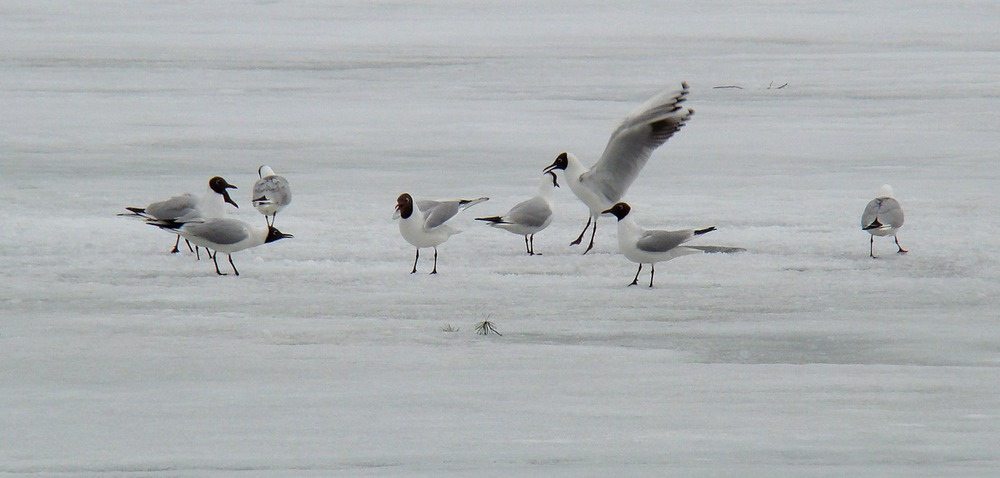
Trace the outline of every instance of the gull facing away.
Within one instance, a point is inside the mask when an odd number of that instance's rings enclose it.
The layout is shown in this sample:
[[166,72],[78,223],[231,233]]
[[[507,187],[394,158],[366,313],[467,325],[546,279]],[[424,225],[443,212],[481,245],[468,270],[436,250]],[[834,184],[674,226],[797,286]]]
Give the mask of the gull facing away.
[[873,250],[875,236],[893,236],[898,249],[898,253],[903,254],[908,253],[900,245],[896,233],[902,226],[904,222],[904,213],[898,201],[894,198],[891,186],[887,184],[881,187],[877,197],[868,203],[862,215],[861,222],[862,230],[867,232],[871,235],[870,246],[870,257],[875,258]]
[[620,201],[647,162],[654,150],[663,144],[684,125],[694,112],[682,106],[688,92],[688,83],[683,83],[680,91],[665,90],[659,93],[631,112],[614,131],[600,159],[588,170],[575,155],[567,152],[560,153],[553,163],[544,169],[545,173],[557,169],[564,170],[565,178],[574,194],[590,208],[590,217],[580,236],[570,244],[579,245],[593,221],[593,229],[589,245],[584,254],[593,249],[598,219],[602,211]]
[[415,202],[412,196],[407,193],[402,193],[397,199],[393,220],[399,220],[399,230],[404,239],[416,248],[416,256],[411,274],[417,272],[417,264],[420,248],[432,247],[434,251],[434,260],[431,274],[436,274],[437,253],[437,246],[447,241],[450,236],[462,232],[444,223],[454,217],[460,212],[488,199],[486,196],[470,200],[463,199],[443,201],[420,200]]
[[283,177],[275,174],[271,167],[267,165],[261,165],[258,170],[260,179],[254,184],[252,195],[252,204],[260,213],[264,215],[268,225],[273,226],[276,214],[285,208],[291,201],[291,191],[288,181]]
[[631,261],[639,264],[636,276],[629,286],[636,285],[642,268],[642,264],[649,263],[651,267],[649,287],[653,287],[653,280],[655,272],[655,263],[670,260],[681,256],[704,252],[693,247],[680,246],[695,237],[716,230],[714,226],[696,230],[689,229],[672,231],[662,230],[646,230],[639,226],[630,214],[631,210],[630,206],[622,201],[602,212],[606,214],[612,214],[618,218],[618,240],[620,249],[624,256]]
[[554,189],[559,187],[555,172],[549,171],[541,181],[537,195],[516,205],[502,216],[480,217],[474,219],[487,222],[490,226],[524,236],[527,255],[535,255],[533,247],[533,239],[534,235],[548,227],[552,220],[554,203],[552,198]]
[[[119,214],[119,216],[132,216],[150,220],[186,222],[222,217],[225,215],[225,203],[229,203],[235,207],[239,207],[229,194],[227,189],[238,189],[235,185],[230,184],[223,177],[215,176],[209,180],[208,191],[200,197],[190,193],[175,196],[165,200],[151,203],[145,207],[125,207],[131,213],[125,214]],[[178,245],[181,235],[177,234],[174,246],[170,253],[179,253]],[[190,242],[186,241],[190,250]]]
[[146,223],[180,234],[189,241],[215,252],[210,254],[213,260],[218,275],[225,275],[220,270],[216,259],[219,252],[227,253],[232,268],[236,276],[240,275],[233,262],[231,254],[243,250],[287,238],[294,237],[290,234],[284,234],[272,226],[255,226],[241,220],[230,218],[216,218],[207,220],[192,222],[162,221],[151,220]]

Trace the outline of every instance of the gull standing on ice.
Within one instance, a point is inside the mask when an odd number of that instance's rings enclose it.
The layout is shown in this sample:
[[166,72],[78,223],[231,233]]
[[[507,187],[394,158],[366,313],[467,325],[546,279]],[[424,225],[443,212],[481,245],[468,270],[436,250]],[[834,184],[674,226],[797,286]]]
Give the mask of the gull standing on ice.
[[[238,189],[235,185],[230,184],[222,177],[216,176],[210,179],[208,191],[200,197],[190,193],[175,196],[165,200],[151,203],[145,207],[127,207],[131,214],[118,214],[124,216],[134,216],[149,220],[189,222],[201,219],[209,219],[225,216],[225,203],[229,203],[238,208],[237,203],[229,196],[228,189]],[[170,253],[179,253],[178,245],[181,235],[177,234],[174,246]],[[190,241],[188,245],[190,250]]]
[[258,170],[260,179],[254,184],[252,196],[252,204],[260,213],[264,215],[268,225],[273,226],[276,214],[285,208],[291,201],[291,191],[288,181],[283,177],[275,174],[271,167],[267,165],[261,165]]
[[871,235],[870,246],[870,257],[875,258],[873,251],[875,236],[893,236],[898,249],[898,253],[903,254],[908,253],[900,245],[896,233],[902,226],[904,222],[904,213],[898,201],[894,198],[891,186],[887,184],[881,187],[877,197],[868,203],[861,218],[862,229]]
[[630,113],[613,132],[600,159],[588,170],[575,155],[567,152],[561,153],[551,165],[544,169],[545,173],[557,169],[563,170],[571,191],[591,209],[588,221],[580,236],[570,244],[579,245],[592,221],[593,229],[589,245],[584,254],[593,248],[598,218],[603,210],[620,201],[650,157],[653,151],[664,143],[683,126],[693,113],[690,109],[681,106],[688,93],[688,83],[683,83],[680,91],[665,90],[654,96]]
[[216,259],[219,252],[226,253],[235,275],[240,276],[231,257],[232,253],[287,238],[294,237],[290,234],[284,234],[272,226],[255,226],[241,220],[230,218],[215,218],[209,220],[193,222],[161,221],[151,221],[147,223],[179,234],[197,245],[209,249],[215,253],[209,253],[213,260],[218,275],[225,275],[220,270]]
[[506,230],[512,233],[524,236],[527,255],[535,255],[533,247],[533,239],[534,235],[548,227],[552,220],[553,208],[554,203],[552,198],[554,189],[559,187],[555,172],[549,171],[541,181],[537,195],[514,206],[503,216],[480,217],[474,219],[487,222],[492,227]]
[[404,239],[416,248],[416,256],[411,274],[417,272],[417,264],[420,248],[434,247],[434,263],[431,274],[436,274],[437,246],[447,241],[450,236],[462,232],[445,223],[460,212],[489,199],[485,197],[469,200],[462,199],[445,201],[437,201],[423,200],[415,202],[412,196],[406,192],[398,196],[393,219],[399,219],[399,230]]
[[606,214],[614,214],[618,219],[618,240],[620,249],[624,256],[631,261],[639,264],[636,276],[629,286],[636,285],[643,264],[648,263],[651,267],[649,288],[653,286],[653,280],[655,272],[655,263],[670,260],[680,256],[703,252],[695,248],[680,246],[696,236],[716,230],[714,226],[696,230],[679,230],[675,231],[659,230],[646,230],[639,226],[630,215],[631,207],[622,201],[602,212]]

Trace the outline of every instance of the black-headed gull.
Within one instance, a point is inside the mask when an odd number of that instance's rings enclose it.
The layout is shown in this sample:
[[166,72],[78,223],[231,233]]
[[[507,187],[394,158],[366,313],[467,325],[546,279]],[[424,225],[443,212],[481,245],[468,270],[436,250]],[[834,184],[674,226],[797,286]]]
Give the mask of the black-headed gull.
[[555,172],[546,173],[539,186],[537,195],[514,206],[505,214],[501,216],[480,217],[474,219],[487,222],[490,226],[508,231],[515,234],[524,236],[526,251],[528,255],[535,255],[533,247],[533,239],[534,235],[548,227],[552,220],[554,203],[552,198],[554,189],[559,187]]
[[567,152],[561,153],[544,171],[563,170],[571,190],[590,210],[588,221],[580,236],[570,244],[580,244],[588,228],[593,221],[593,230],[589,245],[584,254],[593,248],[598,218],[603,210],[620,201],[647,162],[654,150],[663,144],[684,125],[694,111],[681,106],[688,92],[688,83],[683,83],[680,91],[667,90],[660,92],[631,112],[613,132],[601,157],[590,169],[586,168],[575,155]]
[[290,234],[284,234],[272,226],[255,226],[241,220],[230,218],[215,218],[206,220],[193,222],[161,221],[151,220],[146,223],[180,234],[191,242],[215,252],[210,254],[213,260],[217,274],[224,275],[219,269],[216,258],[219,252],[226,253],[235,275],[240,276],[234,264],[230,254],[243,250],[279,240],[294,237]]
[[[134,216],[149,220],[189,222],[201,219],[207,219],[225,216],[224,208],[226,203],[239,207],[229,194],[227,189],[238,189],[235,185],[230,184],[223,177],[215,176],[208,182],[208,190],[204,195],[200,196],[188,193],[172,197],[168,199],[151,203],[144,207],[126,207],[130,214],[119,214],[125,216]],[[178,245],[181,237],[178,233],[173,249],[169,252],[174,253],[179,252]]]
[[275,174],[271,167],[267,165],[261,165],[258,170],[260,179],[254,184],[252,195],[252,204],[263,215],[269,226],[273,226],[276,214],[290,204],[292,195],[288,181],[283,177]]
[[636,276],[629,286],[637,284],[638,276],[642,268],[642,264],[647,263],[651,265],[649,288],[653,286],[653,279],[655,272],[655,263],[670,260],[680,256],[702,252],[701,250],[680,246],[696,236],[716,230],[714,226],[695,230],[691,229],[671,231],[663,230],[646,230],[639,226],[630,215],[631,207],[622,201],[609,208],[602,213],[612,214],[618,218],[618,240],[620,249],[624,256],[631,261],[639,264]]
[[898,201],[894,198],[893,191],[890,185],[886,184],[881,187],[877,197],[868,203],[862,215],[861,222],[862,229],[871,235],[870,244],[870,257],[875,258],[873,250],[875,236],[893,236],[898,249],[898,253],[904,254],[908,252],[900,246],[896,233],[902,226],[904,222],[904,213]]
[[470,200],[465,199],[442,201],[435,201],[427,200],[415,201],[409,193],[403,193],[398,197],[393,218],[399,220],[399,230],[404,239],[416,248],[416,256],[411,273],[415,274],[420,248],[434,247],[434,263],[431,274],[436,274],[437,246],[447,241],[450,236],[462,232],[444,223],[454,217],[460,212],[488,199],[486,196]]

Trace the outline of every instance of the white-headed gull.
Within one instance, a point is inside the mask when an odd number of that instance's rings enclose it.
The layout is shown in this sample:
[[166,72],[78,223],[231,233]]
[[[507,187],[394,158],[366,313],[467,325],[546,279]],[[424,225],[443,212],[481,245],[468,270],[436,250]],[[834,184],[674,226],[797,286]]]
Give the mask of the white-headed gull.
[[470,200],[461,199],[457,200],[439,201],[424,200],[415,201],[409,193],[403,193],[398,197],[393,218],[399,220],[399,230],[404,239],[416,248],[416,256],[411,273],[415,274],[420,248],[434,247],[434,263],[431,274],[436,274],[437,246],[447,241],[449,237],[462,231],[445,224],[460,212],[488,199],[486,196]]
[[[223,177],[215,176],[209,180],[207,192],[201,196],[188,193],[172,197],[168,199],[151,203],[144,207],[126,207],[130,214],[119,214],[125,216],[134,216],[149,220],[188,222],[204,219],[222,217],[226,214],[224,208],[226,202],[238,208],[237,203],[229,196],[228,189],[238,189],[235,185],[230,184]],[[179,252],[178,245],[181,237],[178,233],[173,249],[169,252],[174,253]]]
[[623,202],[619,202],[602,213],[612,214],[618,218],[618,240],[620,249],[624,256],[631,261],[639,264],[636,276],[629,286],[637,284],[638,276],[642,268],[642,264],[647,263],[651,265],[649,288],[653,286],[653,279],[655,272],[655,263],[670,260],[680,256],[702,252],[701,250],[680,246],[696,236],[716,230],[714,226],[696,230],[689,229],[672,231],[662,230],[646,230],[639,226],[630,215],[631,207]]
[[861,222],[862,229],[871,235],[870,246],[870,257],[875,258],[873,250],[875,236],[893,236],[899,253],[903,254],[909,252],[900,246],[896,233],[902,226],[904,222],[904,213],[898,201],[894,198],[893,191],[890,185],[886,184],[881,187],[877,197],[868,203],[862,215]]
[[548,227],[552,220],[554,203],[552,198],[554,189],[559,187],[555,173],[550,171],[544,175],[539,186],[537,195],[514,206],[505,214],[501,216],[481,217],[474,219],[487,222],[490,226],[508,231],[515,234],[524,236],[526,251],[528,255],[535,255],[533,247],[533,239],[534,235]]
[[563,170],[570,188],[577,197],[589,207],[590,213],[587,224],[579,236],[571,245],[580,244],[588,228],[593,221],[593,230],[589,245],[584,254],[593,248],[598,218],[603,210],[620,201],[647,162],[654,150],[663,144],[684,125],[694,111],[681,106],[688,92],[688,83],[683,83],[680,91],[667,90],[660,92],[631,112],[613,132],[600,159],[588,170],[575,155],[567,152],[562,153],[543,171]]
[[261,165],[258,170],[260,179],[254,184],[252,195],[252,204],[260,213],[264,215],[268,225],[273,226],[276,214],[285,208],[291,201],[291,191],[288,181],[283,177],[275,174],[271,167],[267,165]]
[[215,218],[206,220],[193,222],[162,221],[152,220],[147,223],[179,234],[196,245],[204,247],[215,252],[210,254],[214,262],[217,274],[224,275],[219,269],[216,258],[219,252],[226,253],[235,275],[240,275],[231,258],[232,253],[279,240],[294,237],[290,234],[284,234],[272,226],[255,226],[241,220],[230,218]]

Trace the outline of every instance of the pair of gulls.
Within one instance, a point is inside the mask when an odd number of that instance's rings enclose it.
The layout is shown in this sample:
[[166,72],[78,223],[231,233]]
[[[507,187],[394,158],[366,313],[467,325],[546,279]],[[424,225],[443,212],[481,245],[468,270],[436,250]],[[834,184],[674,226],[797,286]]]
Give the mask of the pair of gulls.
[[[146,223],[176,234],[175,244],[170,252],[177,253],[180,239],[184,238],[189,248],[196,253],[198,246],[208,249],[218,275],[225,275],[220,271],[216,258],[218,252],[226,253],[234,274],[240,275],[231,258],[232,253],[293,236],[281,232],[274,227],[275,216],[291,202],[290,186],[285,178],[276,174],[269,166],[263,165],[258,169],[259,179],[253,187],[252,204],[265,218],[266,226],[256,226],[238,219],[225,217],[225,203],[239,207],[229,194],[228,189],[239,189],[218,175],[210,179],[208,190],[202,197],[187,193],[152,203],[144,207],[127,207],[128,215],[145,219]],[[191,243],[196,244],[192,250]]]
[[[632,208],[621,200],[654,151],[685,125],[694,111],[682,106],[689,91],[685,82],[679,90],[664,90],[651,98],[630,113],[613,132],[601,158],[589,169],[573,154],[564,151],[542,172],[547,175],[541,182],[538,195],[516,205],[504,215],[476,218],[492,226],[524,236],[527,253],[534,256],[533,237],[552,222],[552,192],[558,183],[555,171],[560,170],[575,195],[589,207],[590,214],[583,231],[570,245],[580,245],[588,229],[592,229],[589,244],[583,254],[593,249],[598,219],[603,214],[613,214],[618,220],[618,239],[620,248],[625,257],[639,265],[635,278],[630,285],[636,285],[643,264],[651,264],[650,284],[652,288],[656,263],[705,250],[681,245],[695,237],[715,230],[715,226],[694,230],[646,230],[639,226],[630,214]],[[467,199],[445,201],[415,201],[409,193],[398,196],[394,219],[398,219],[400,234],[417,249],[412,273],[416,273],[420,248],[434,248],[434,264],[431,274],[436,273],[437,247],[459,231],[445,223],[460,212],[489,198]]]

